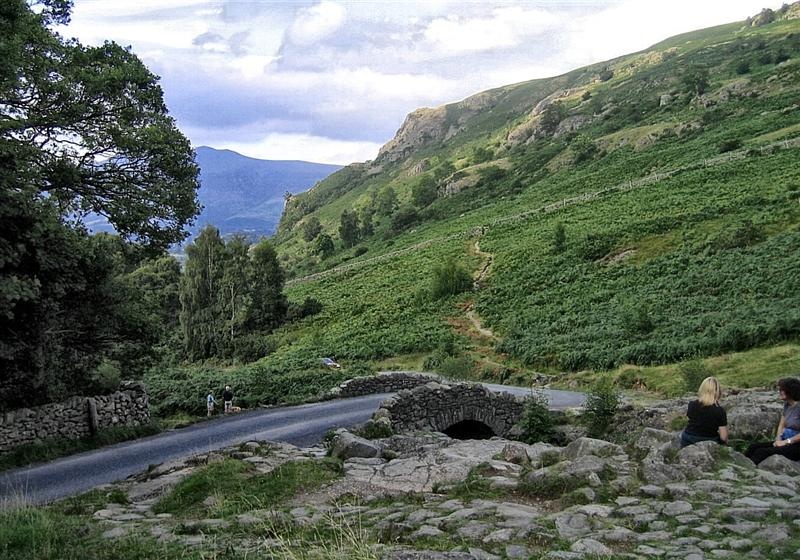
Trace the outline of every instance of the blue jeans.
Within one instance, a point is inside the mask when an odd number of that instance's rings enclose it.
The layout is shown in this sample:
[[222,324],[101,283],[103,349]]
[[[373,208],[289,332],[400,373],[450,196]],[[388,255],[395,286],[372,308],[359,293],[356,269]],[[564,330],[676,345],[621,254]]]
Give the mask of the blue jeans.
[[680,444],[681,448],[697,443],[704,441],[714,441],[720,444],[723,444],[718,436],[701,436],[688,433],[685,430],[681,432]]

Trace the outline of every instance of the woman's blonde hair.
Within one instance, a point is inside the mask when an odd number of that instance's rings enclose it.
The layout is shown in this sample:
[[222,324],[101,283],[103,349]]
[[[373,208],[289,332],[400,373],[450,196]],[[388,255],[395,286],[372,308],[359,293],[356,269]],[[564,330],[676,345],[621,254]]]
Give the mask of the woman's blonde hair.
[[698,399],[705,407],[716,403],[720,400],[722,393],[721,387],[718,381],[715,377],[707,377],[702,382],[698,391]]

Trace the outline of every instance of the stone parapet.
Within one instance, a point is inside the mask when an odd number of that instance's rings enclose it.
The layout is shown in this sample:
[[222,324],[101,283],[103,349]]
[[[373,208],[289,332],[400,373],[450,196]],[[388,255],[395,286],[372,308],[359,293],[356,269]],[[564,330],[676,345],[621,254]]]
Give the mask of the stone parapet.
[[348,380],[342,383],[338,388],[334,389],[335,396],[343,398],[382,393],[393,393],[427,384],[433,381],[440,381],[439,377],[433,374],[402,371],[393,371],[389,372],[382,372],[373,376],[360,377]]

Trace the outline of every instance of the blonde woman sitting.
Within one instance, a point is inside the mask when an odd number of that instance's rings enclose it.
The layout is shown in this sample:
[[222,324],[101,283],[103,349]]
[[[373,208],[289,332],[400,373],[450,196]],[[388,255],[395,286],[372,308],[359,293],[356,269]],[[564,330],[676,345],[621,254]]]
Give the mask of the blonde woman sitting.
[[725,410],[719,403],[722,393],[720,385],[717,379],[713,377],[707,377],[701,384],[698,391],[698,399],[694,400],[689,403],[687,412],[688,424],[681,434],[681,448],[703,441],[715,441],[721,444],[727,444],[728,438],[727,418]]

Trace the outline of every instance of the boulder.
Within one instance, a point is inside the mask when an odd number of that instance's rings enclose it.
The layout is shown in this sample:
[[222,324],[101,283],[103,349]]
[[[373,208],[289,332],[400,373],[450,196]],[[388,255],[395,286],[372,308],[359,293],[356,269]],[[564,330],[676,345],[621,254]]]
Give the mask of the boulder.
[[645,427],[634,443],[635,448],[642,451],[649,452],[654,449],[665,449],[663,444],[670,444],[666,447],[678,449],[679,445],[679,437],[676,433],[658,429]]
[[369,458],[380,457],[382,450],[381,446],[369,440],[364,439],[349,432],[343,431],[338,434],[334,441],[332,449],[332,455],[344,460],[357,457],[362,458]]
[[773,455],[758,464],[758,469],[760,469],[779,474],[794,476],[800,475],[800,463],[791,460],[781,455]]
[[729,430],[733,437],[750,440],[770,439],[778,422],[779,413],[771,414],[760,410],[744,409],[745,408],[732,410],[727,414]]
[[618,445],[606,441],[585,437],[581,437],[568,445],[564,450],[562,456],[565,459],[573,460],[579,457],[590,455],[594,455],[600,457],[608,457],[618,455],[624,455],[623,449]]
[[703,441],[686,447],[680,450],[677,457],[677,461],[680,465],[698,468],[703,471],[709,471],[715,468],[717,464],[717,460],[714,454],[719,450],[719,446],[716,442],[710,441]]

